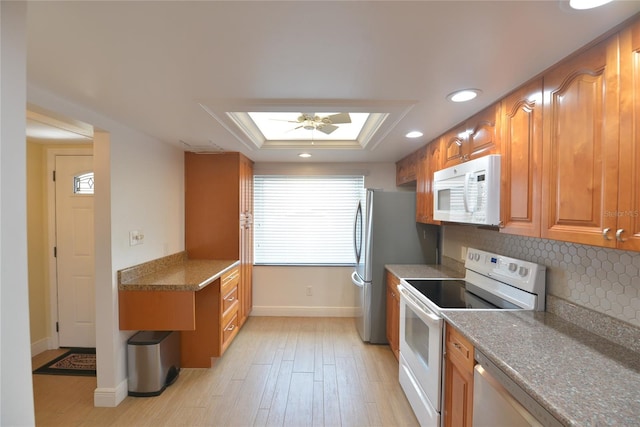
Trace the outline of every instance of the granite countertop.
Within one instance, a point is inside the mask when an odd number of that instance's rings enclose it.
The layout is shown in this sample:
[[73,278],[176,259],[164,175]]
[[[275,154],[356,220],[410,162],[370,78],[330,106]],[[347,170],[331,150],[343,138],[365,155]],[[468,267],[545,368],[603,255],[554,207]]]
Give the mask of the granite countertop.
[[188,259],[185,253],[179,253],[118,271],[118,290],[139,291],[197,291],[219,278],[222,274],[239,265],[239,260],[212,260]]
[[636,426],[640,424],[640,354],[603,338],[547,312],[514,311],[501,311],[443,310],[444,318],[455,327],[506,374],[564,424],[570,426]]
[[451,277],[456,278],[462,278],[464,275],[450,268],[440,265],[412,264],[390,264],[385,266],[386,269],[399,278],[403,279],[436,278],[447,278]]

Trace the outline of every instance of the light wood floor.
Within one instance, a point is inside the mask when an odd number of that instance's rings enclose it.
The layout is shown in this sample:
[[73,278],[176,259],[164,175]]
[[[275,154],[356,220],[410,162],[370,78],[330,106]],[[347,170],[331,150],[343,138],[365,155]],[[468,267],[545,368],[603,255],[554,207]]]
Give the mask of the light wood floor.
[[[117,408],[95,408],[92,401],[97,379],[93,377],[33,375],[36,425],[41,426],[353,426],[418,426],[417,422],[398,382],[398,365],[388,346],[362,344],[355,330],[354,320],[349,318],[291,318],[251,317],[226,352],[211,369],[182,369],[179,379],[158,397],[143,398],[127,397]],[[33,363],[36,368],[60,353],[52,350],[35,357]]]

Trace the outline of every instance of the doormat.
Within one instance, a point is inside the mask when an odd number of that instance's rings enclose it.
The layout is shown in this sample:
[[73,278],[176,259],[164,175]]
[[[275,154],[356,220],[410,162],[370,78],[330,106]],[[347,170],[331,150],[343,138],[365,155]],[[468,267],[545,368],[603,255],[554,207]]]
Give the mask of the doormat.
[[34,374],[68,375],[85,376],[96,376],[96,359],[95,348],[73,348],[62,355],[33,371]]

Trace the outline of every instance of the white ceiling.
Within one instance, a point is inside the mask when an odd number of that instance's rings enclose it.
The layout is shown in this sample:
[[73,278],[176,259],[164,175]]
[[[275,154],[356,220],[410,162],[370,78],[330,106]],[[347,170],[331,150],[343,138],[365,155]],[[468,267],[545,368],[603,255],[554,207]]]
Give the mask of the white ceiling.
[[[232,106],[270,102],[295,105],[339,104],[411,106],[373,150],[329,150],[316,152],[310,161],[369,162],[396,161],[621,22],[640,11],[640,1],[617,1],[592,11],[570,11],[564,1],[244,1],[28,2],[28,83],[57,94],[171,144],[207,145],[244,153],[256,161],[300,161],[297,149],[257,149],[242,142],[236,132],[217,120],[201,106],[215,106],[222,111],[233,111]],[[482,89],[483,95],[467,104],[453,104],[444,99],[451,91],[469,87]],[[425,136],[416,140],[405,139],[405,132],[421,129]]]

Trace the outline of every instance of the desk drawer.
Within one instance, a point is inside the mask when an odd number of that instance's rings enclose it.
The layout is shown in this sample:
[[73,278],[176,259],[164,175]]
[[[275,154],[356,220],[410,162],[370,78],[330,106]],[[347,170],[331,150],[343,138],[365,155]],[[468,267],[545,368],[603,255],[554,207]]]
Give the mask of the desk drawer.
[[227,295],[233,287],[238,285],[239,281],[239,277],[240,273],[238,268],[234,268],[223,274],[220,279],[220,289],[221,295]]
[[231,290],[222,297],[222,309],[223,317],[225,313],[226,314],[228,310],[236,304],[238,300],[238,287],[234,286]]

